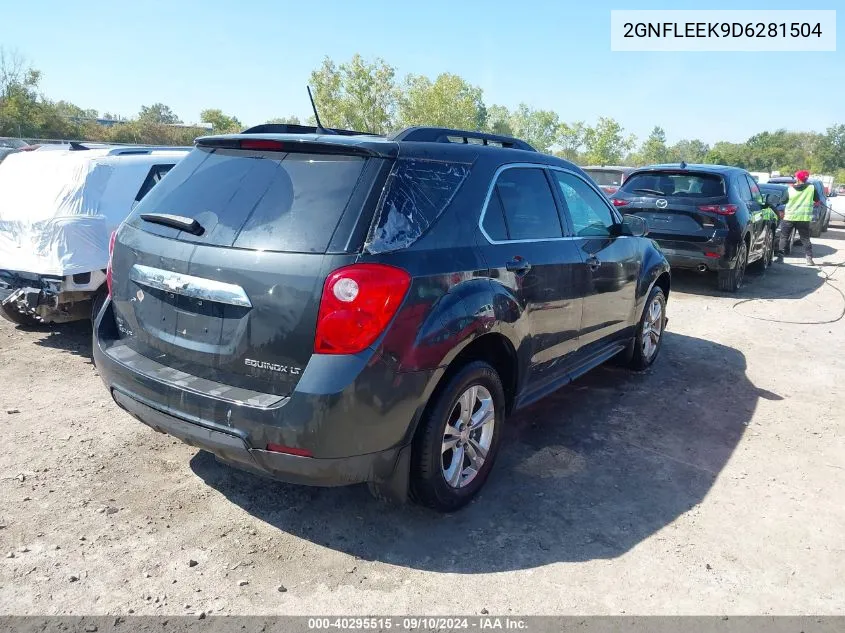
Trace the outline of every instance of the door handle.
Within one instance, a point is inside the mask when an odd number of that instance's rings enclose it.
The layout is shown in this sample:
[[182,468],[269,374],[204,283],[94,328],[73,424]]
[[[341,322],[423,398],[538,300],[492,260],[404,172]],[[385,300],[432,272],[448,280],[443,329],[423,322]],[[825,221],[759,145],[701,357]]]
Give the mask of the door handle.
[[601,265],[600,260],[594,256],[590,256],[586,261],[587,264],[590,268],[593,271],[597,270]]
[[506,263],[506,270],[513,272],[519,275],[525,275],[531,268],[530,263],[520,256],[516,256]]

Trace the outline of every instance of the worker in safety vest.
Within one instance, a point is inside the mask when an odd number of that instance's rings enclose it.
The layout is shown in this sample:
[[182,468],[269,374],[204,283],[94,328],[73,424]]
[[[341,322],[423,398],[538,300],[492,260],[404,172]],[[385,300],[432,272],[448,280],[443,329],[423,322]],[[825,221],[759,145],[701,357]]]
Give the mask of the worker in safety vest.
[[809,175],[808,170],[801,170],[795,173],[795,183],[788,187],[784,215],[781,227],[778,255],[777,260],[781,262],[793,229],[797,230],[805,249],[806,263],[813,266],[812,245],[810,241],[810,224],[813,220],[814,208],[821,203],[816,188],[807,182]]

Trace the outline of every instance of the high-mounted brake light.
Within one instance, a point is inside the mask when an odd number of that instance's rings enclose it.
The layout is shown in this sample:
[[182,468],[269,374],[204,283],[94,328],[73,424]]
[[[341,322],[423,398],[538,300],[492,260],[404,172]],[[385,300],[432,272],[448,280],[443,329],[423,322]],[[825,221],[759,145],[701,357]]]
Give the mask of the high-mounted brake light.
[[112,261],[114,248],[116,237],[116,231],[113,231],[110,236],[108,251],[109,256],[108,260],[106,276],[106,282],[109,296],[112,296],[113,275],[112,268]]
[[610,200],[612,201],[612,202],[615,207],[620,207],[627,206],[631,202],[627,200],[618,199],[614,198]]
[[355,264],[337,270],[330,274],[325,281],[318,316],[314,347],[314,353],[331,354],[353,354],[362,351],[380,336],[401,305],[410,285],[410,276],[405,270],[382,264]]
[[701,211],[715,213],[719,215],[734,215],[736,212],[738,207],[734,204],[729,204],[725,205],[701,205],[697,208]]
[[264,139],[248,139],[244,140],[240,140],[240,149],[273,151],[284,151],[284,144],[280,141]]

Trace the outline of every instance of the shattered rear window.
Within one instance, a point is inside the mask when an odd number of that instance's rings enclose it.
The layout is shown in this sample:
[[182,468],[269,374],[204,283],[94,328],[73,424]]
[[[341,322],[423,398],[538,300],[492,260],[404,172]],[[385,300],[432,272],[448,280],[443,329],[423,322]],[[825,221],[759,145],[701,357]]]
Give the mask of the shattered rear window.
[[397,250],[407,247],[417,240],[431,226],[447,207],[470,172],[470,165],[457,163],[422,159],[399,159],[394,166],[386,184],[384,193],[379,203],[378,222],[373,231],[367,250],[374,254]]

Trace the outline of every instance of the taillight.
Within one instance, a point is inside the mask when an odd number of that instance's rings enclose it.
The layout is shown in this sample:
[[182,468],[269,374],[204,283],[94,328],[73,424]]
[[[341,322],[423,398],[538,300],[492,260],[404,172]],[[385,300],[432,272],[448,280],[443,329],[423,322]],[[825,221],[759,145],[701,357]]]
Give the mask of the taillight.
[[736,212],[738,207],[734,204],[729,204],[725,205],[701,205],[697,208],[701,211],[715,213],[719,215],[734,215]]
[[110,236],[108,252],[109,256],[107,266],[106,279],[108,294],[111,298],[112,294],[112,285],[113,281],[112,266],[112,261],[114,248],[116,237],[116,231],[113,231]]
[[631,202],[627,200],[618,199],[614,198],[610,200],[612,201],[612,202],[615,207],[620,207],[627,206]]
[[402,269],[380,264],[356,264],[335,270],[325,281],[318,315],[314,347],[314,353],[331,354],[352,354],[360,352],[375,341],[395,314],[403,300],[410,284],[410,275]]

